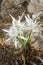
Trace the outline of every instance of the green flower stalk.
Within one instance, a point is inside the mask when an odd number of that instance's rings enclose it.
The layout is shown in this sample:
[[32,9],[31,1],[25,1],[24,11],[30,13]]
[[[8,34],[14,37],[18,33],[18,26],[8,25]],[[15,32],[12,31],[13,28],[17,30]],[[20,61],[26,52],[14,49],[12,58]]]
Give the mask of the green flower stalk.
[[27,50],[30,45],[30,43],[32,39],[32,29],[29,34],[29,37],[27,39],[23,39],[22,37],[22,39],[18,38],[18,39],[21,43],[23,48],[23,53],[25,57],[26,55]]

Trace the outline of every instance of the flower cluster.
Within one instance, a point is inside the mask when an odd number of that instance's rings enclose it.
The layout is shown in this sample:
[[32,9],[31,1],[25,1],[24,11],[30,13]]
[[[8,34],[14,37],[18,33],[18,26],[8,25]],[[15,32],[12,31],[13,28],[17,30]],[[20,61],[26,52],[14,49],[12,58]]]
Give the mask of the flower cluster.
[[[17,48],[20,42],[23,44],[26,44],[31,42],[31,37],[35,35],[38,35],[40,33],[39,26],[37,22],[31,19],[29,15],[25,16],[25,20],[26,21],[22,22],[21,21],[23,17],[24,13],[23,13],[21,17],[20,15],[18,19],[16,19],[10,14],[9,14],[12,19],[12,25],[8,28],[10,29],[5,30],[7,29],[2,29],[5,33],[6,31],[6,34],[10,37],[6,40],[4,41],[6,42],[11,41],[11,39],[14,44],[16,48]],[[27,33],[29,33],[27,37],[25,35],[25,31],[27,35]]]

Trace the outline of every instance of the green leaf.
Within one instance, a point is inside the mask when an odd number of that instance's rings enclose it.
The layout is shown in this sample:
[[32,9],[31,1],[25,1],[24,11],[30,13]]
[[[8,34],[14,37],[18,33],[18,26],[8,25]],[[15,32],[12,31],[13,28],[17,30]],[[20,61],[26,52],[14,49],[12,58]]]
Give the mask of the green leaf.
[[18,37],[17,38],[22,45],[24,42],[24,40]]
[[29,34],[29,36],[26,42],[26,45],[30,44],[32,37],[32,29]]

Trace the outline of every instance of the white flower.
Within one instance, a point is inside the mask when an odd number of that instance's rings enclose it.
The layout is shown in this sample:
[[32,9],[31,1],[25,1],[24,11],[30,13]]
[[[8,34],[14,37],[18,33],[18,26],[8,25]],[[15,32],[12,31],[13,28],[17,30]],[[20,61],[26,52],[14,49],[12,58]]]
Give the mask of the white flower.
[[1,30],[5,31],[10,38],[10,39],[6,40],[6,42],[11,39],[13,38],[16,38],[19,32],[16,26],[15,25],[13,26],[14,25],[10,26],[11,27],[7,30],[3,29]]
[[24,11],[22,15],[17,18],[19,19],[15,19],[12,15],[10,15],[13,20],[12,24],[16,26],[20,33],[21,31],[22,33],[24,25],[23,22],[21,22],[22,17],[23,19]]
[[40,23],[33,20],[29,17],[29,15],[27,15],[26,17],[25,15],[26,22],[25,20],[25,25],[24,29],[28,31],[32,30],[32,33],[36,35],[40,32],[38,23]]
[[17,18],[19,19],[15,19],[11,14],[9,14],[13,20],[13,23],[11,24],[15,24],[17,27],[21,28],[20,27],[22,28],[23,27],[23,23],[21,23],[22,17],[23,19],[24,11],[22,15]]
[[8,30],[4,29],[1,29],[7,33],[6,35],[10,37],[6,40],[4,41],[6,42],[11,41],[11,39],[17,49],[17,46],[18,42],[17,37],[20,36],[20,32],[22,32],[23,24],[22,26],[21,20],[23,16],[24,12],[20,18],[20,15],[18,20],[17,20],[11,15],[10,15],[12,19],[12,24],[9,28]]

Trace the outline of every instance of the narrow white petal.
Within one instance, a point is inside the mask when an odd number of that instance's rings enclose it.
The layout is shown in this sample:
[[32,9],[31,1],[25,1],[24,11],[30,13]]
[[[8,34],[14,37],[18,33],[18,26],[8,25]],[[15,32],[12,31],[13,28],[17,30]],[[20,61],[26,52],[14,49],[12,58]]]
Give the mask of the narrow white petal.
[[7,42],[12,39],[10,38],[5,41],[3,42]]
[[25,19],[28,20],[27,16],[25,16]]
[[16,19],[10,14],[9,14],[12,19],[12,25],[15,25]]
[[15,42],[15,47],[17,48],[18,43],[16,39]]
[[36,22],[37,24],[36,19],[34,23],[36,24]]
[[18,37],[24,40],[26,40],[26,38],[22,36],[20,36]]
[[8,33],[10,31],[3,29],[1,30]]
[[27,17],[30,19],[29,13],[28,15],[27,13]]
[[14,19],[16,22],[16,19],[10,14],[9,14],[13,21]]
[[24,13],[24,11],[23,14],[20,16],[19,17],[20,22],[23,17]]

